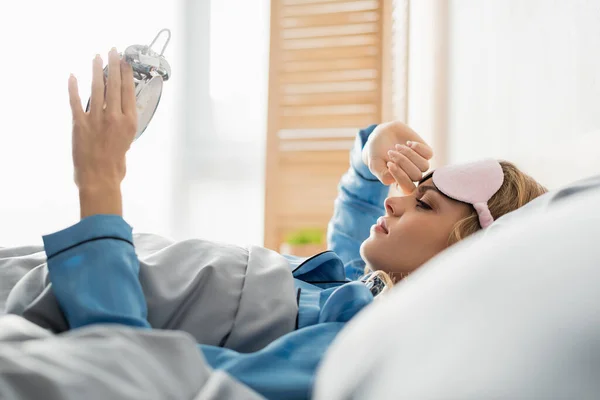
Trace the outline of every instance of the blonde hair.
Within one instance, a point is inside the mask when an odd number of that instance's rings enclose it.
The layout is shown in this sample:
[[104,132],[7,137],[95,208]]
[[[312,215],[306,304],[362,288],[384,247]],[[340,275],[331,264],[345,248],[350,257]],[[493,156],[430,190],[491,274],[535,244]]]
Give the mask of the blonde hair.
[[[506,161],[499,161],[504,174],[504,181],[501,187],[488,202],[488,206],[494,220],[523,206],[534,199],[547,192],[547,189],[534,180],[533,178],[519,170],[514,164]],[[473,207],[469,215],[456,223],[449,237],[449,245],[453,244],[480,230],[479,218],[477,213]]]
[[[534,180],[533,178],[519,170],[515,165],[509,162],[500,160],[499,162],[502,168],[504,175],[504,180],[502,185],[489,201],[488,206],[492,215],[495,220],[506,214],[519,208],[541,195],[547,192],[546,188]],[[448,245],[451,245],[473,234],[481,229],[478,214],[471,205],[471,211],[469,215],[456,223],[449,237]],[[396,282],[397,278],[382,271],[377,271],[372,275],[377,275],[386,285],[384,292]],[[367,266],[364,272],[371,271]]]

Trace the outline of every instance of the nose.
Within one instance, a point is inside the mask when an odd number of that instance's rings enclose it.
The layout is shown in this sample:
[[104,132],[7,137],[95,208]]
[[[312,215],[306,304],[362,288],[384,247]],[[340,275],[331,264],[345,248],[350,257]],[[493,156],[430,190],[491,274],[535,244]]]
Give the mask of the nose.
[[399,217],[404,213],[405,209],[405,197],[395,196],[393,197],[389,197],[384,201],[384,205],[386,210],[386,213],[390,215],[390,216]]

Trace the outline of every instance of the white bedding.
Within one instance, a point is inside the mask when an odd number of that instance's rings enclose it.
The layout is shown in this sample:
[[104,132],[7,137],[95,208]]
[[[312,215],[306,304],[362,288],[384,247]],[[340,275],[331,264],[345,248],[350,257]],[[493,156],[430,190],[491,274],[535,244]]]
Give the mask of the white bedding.
[[177,399],[208,400],[233,399],[262,399],[257,395],[222,372],[212,370],[207,366],[192,337],[184,333],[175,331],[145,330],[114,326],[96,326],[80,329],[56,336],[16,315],[0,316],[0,398],[4,400],[25,400],[30,399],[63,400],[146,399],[150,400]]

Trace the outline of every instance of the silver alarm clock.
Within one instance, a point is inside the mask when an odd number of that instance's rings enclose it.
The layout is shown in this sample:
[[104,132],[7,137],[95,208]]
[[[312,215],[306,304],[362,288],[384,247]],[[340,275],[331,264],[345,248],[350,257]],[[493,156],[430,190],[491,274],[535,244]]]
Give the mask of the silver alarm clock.
[[[157,108],[161,97],[163,86],[163,82],[168,80],[171,75],[171,69],[169,64],[166,60],[163,55],[171,37],[171,33],[169,29],[162,29],[156,36],[150,45],[134,45],[127,47],[123,53],[120,53],[120,57],[125,59],[132,67],[134,79],[135,90],[138,119],[138,129],[134,140],[137,140],[142,134],[150,123]],[[168,35],[165,43],[160,53],[155,52],[152,48],[158,39],[164,32]],[[108,64],[104,69],[105,78],[108,78]],[[85,111],[89,111],[90,103],[89,99]]]

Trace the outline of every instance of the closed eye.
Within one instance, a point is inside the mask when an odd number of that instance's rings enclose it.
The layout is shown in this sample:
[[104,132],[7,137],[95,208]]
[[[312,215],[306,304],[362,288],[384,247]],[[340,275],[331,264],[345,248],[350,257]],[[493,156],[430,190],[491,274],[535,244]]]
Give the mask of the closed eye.
[[432,210],[432,207],[430,205],[423,201],[419,199],[417,199],[417,207],[419,207],[426,210]]

